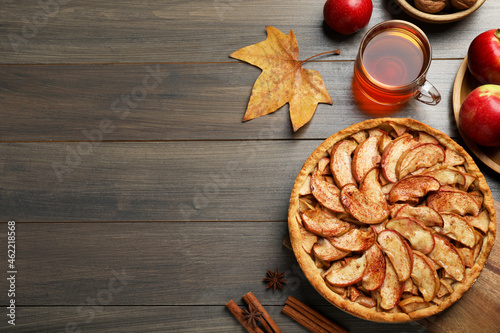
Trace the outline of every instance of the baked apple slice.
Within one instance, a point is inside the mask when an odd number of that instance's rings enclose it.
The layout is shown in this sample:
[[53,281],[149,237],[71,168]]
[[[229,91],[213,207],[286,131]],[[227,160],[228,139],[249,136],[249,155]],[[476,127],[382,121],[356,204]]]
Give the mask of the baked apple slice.
[[337,143],[334,147],[331,152],[330,167],[332,173],[336,184],[340,188],[347,184],[352,183],[356,184],[353,174],[352,169],[352,158],[351,156],[357,146],[356,142],[349,140],[344,140]]
[[464,260],[464,263],[467,268],[472,268],[478,256],[481,249],[482,243],[483,242],[479,242],[472,248],[471,248],[463,246],[458,246],[456,247],[459,252]]
[[397,164],[402,154],[412,147],[417,144],[416,142],[410,134],[406,133],[398,137],[389,143],[384,150],[381,159],[381,166],[383,175],[388,181],[393,183],[398,180],[396,169]]
[[480,201],[472,195],[467,192],[455,190],[442,189],[434,194],[430,194],[427,199],[427,206],[441,213],[445,212],[454,213],[462,216],[469,214],[476,216],[479,214],[482,205]]
[[396,167],[396,171],[398,179],[402,179],[407,175],[421,168],[428,168],[433,166],[439,163],[444,161],[445,155],[445,150],[439,145],[430,143],[427,143],[414,146],[405,152],[398,161]]
[[337,269],[329,270],[325,277],[325,280],[332,285],[338,287],[343,287],[347,286],[352,285],[358,282],[362,279],[364,271],[366,267],[366,258],[364,255],[358,258],[350,257],[345,259],[345,265]]
[[399,124],[393,121],[387,121],[388,125],[392,127],[398,137],[403,135],[404,134],[408,131],[408,127],[404,125]]
[[422,144],[424,143],[428,143],[439,144],[439,141],[433,136],[425,132],[419,131],[418,134],[418,142]]
[[316,257],[326,262],[339,260],[345,257],[350,254],[350,251],[344,251],[337,248],[333,246],[329,240],[325,238],[321,238],[313,245],[312,250],[315,256]]
[[392,204],[399,202],[418,203],[422,197],[428,194],[427,193],[432,191],[436,191],[440,189],[440,185],[439,181],[432,177],[428,176],[418,175],[409,176],[400,180],[394,185],[389,193],[389,202]]
[[426,227],[431,227],[435,226],[442,227],[444,222],[441,216],[438,212],[433,209],[426,206],[411,206],[408,204],[403,204],[394,212],[393,218],[400,217],[408,217],[413,218],[423,223]]
[[346,212],[340,200],[340,191],[335,185],[328,182],[320,175],[318,171],[315,171],[311,176],[310,184],[311,186],[311,192],[318,202],[322,204],[325,207],[335,212]]
[[317,169],[321,175],[330,175],[331,173],[329,165],[330,165],[330,159],[327,157],[322,157],[318,162]]
[[363,275],[362,282],[362,286],[367,290],[375,290],[381,286],[385,278],[386,271],[385,258],[381,249],[379,245],[375,243],[365,252],[366,260],[367,264]]
[[386,224],[386,228],[395,230],[401,234],[405,238],[410,242],[412,249],[419,251],[425,254],[429,253],[433,250],[435,243],[432,231],[417,220],[407,217],[402,217],[389,220]]
[[342,236],[335,237],[329,238],[332,245],[339,249],[346,251],[364,251],[370,248],[374,244],[376,239],[376,235],[372,228],[368,228],[362,229],[354,228],[350,230]]
[[309,254],[313,253],[312,252],[312,249],[314,245],[317,241],[318,240],[318,236],[308,231],[304,228],[300,226],[300,231],[302,242],[302,246],[305,251]]
[[381,157],[378,151],[378,144],[379,142],[377,137],[373,136],[367,139],[357,146],[354,152],[352,163],[352,169],[354,177],[357,182],[362,182],[361,181],[369,171],[379,164]]
[[446,273],[456,281],[463,281],[465,274],[465,267],[463,259],[457,249],[451,243],[446,240],[441,236],[434,234],[435,244],[434,248],[427,256],[431,259],[437,264],[444,269]]
[[353,139],[359,144],[366,140],[367,136],[365,131],[361,131],[356,133],[355,133],[350,136],[351,139]]
[[413,267],[411,275],[412,280],[418,288],[423,297],[426,302],[430,302],[436,295],[439,290],[439,277],[435,269],[434,270],[434,265],[427,256],[418,251],[414,251],[413,256]]
[[445,157],[444,164],[450,166],[456,166],[461,165],[465,163],[465,158],[452,149],[451,149],[447,147],[445,150]]
[[425,175],[430,176],[438,180],[441,185],[453,185],[457,184],[461,186],[465,186],[465,178],[464,174],[456,169],[449,167],[441,167],[422,172],[424,176]]
[[403,283],[399,279],[397,274],[391,262],[388,258],[385,258],[386,264],[386,271],[384,280],[379,290],[380,294],[380,307],[385,310],[389,310],[394,308],[401,298],[403,291]]
[[468,221],[470,225],[486,234],[488,232],[489,228],[490,218],[489,214],[487,210],[483,210],[476,216],[471,216],[469,215],[465,216],[466,220]]
[[368,224],[377,224],[383,222],[389,215],[389,209],[386,203],[375,202],[359,191],[355,184],[347,184],[342,189],[340,193],[340,199],[346,211],[359,221]]
[[440,233],[450,238],[455,240],[468,247],[471,248],[475,245],[477,240],[475,232],[472,226],[470,226],[466,219],[457,214],[451,213],[441,213],[444,223],[443,227],[441,228]]
[[384,210],[388,210],[389,208],[387,204],[386,198],[379,180],[380,169],[376,167],[368,172],[362,180],[359,186],[359,191],[365,195],[365,196],[369,198],[374,202],[384,207]]
[[397,231],[390,229],[385,229],[378,234],[377,240],[383,251],[391,262],[400,282],[403,282],[409,278],[412,272],[413,260],[413,252],[402,236]]
[[401,300],[398,304],[398,305],[404,312],[409,314],[418,310],[429,307],[431,305],[430,303],[425,301],[422,297],[416,296],[412,296]]
[[333,216],[327,216],[321,208],[317,208],[313,210],[308,210],[302,213],[302,221],[306,229],[311,232],[320,236],[325,237],[331,237],[340,235],[346,233],[350,228],[350,223],[341,220]]
[[306,195],[311,194],[311,187],[310,185],[311,177],[309,174],[306,178],[299,191],[299,195],[301,196],[305,196]]

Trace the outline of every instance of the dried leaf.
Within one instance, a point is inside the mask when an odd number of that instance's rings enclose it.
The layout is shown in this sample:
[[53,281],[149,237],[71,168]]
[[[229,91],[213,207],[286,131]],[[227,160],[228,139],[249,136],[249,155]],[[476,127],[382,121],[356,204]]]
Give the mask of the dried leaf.
[[254,84],[248,106],[243,121],[250,120],[273,112],[289,102],[290,115],[294,131],[296,131],[311,119],[316,109],[318,103],[333,104],[332,100],[325,87],[319,72],[302,68],[303,61],[298,60],[299,48],[292,29],[287,36],[274,27],[266,27],[268,37],[265,41],[245,47],[231,54],[230,57],[247,62],[264,70]]

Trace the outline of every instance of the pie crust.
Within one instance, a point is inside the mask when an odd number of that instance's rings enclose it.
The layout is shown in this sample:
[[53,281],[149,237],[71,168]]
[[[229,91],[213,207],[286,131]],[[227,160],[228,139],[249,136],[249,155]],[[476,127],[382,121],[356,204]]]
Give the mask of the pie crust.
[[[378,118],[351,125],[326,139],[308,158],[297,176],[291,195],[288,216],[290,240],[296,258],[308,280],[321,295],[340,309],[364,319],[381,322],[405,322],[424,318],[442,311],[452,305],[472,286],[485,264],[494,242],[496,230],[494,202],[489,188],[480,170],[466,151],[445,134],[425,124],[409,118]],[[412,239],[414,233],[397,221],[391,223],[391,230],[383,232],[388,221],[407,216],[398,210],[404,207],[425,206],[445,217],[445,224],[434,225],[428,221],[424,223],[414,216],[410,218],[413,227],[415,219],[419,220],[417,227],[424,225],[422,235]],[[373,239],[383,251],[386,264],[382,269],[385,274],[383,279],[389,287],[382,292],[380,286],[362,283],[367,274],[366,264],[367,246],[373,243]],[[406,262],[394,258],[410,258],[405,255],[393,255],[390,244],[397,234],[401,235],[412,261],[410,278]],[[360,190],[360,184],[372,168],[378,169],[372,176],[376,175],[386,202],[381,201],[377,186],[365,186]],[[411,141],[400,153],[389,156],[389,143],[402,136],[410,136],[402,140]],[[366,147],[373,146],[373,141],[356,150],[351,143],[357,147],[372,136],[376,136],[378,155],[369,147],[362,157],[354,155]],[[434,171],[444,169],[456,176],[449,178],[440,178]],[[407,179],[399,185],[403,190],[392,190],[399,179]],[[331,250],[331,244],[338,245],[325,256],[321,250]],[[399,295],[393,290],[402,291],[395,304],[390,300]],[[390,161],[397,160],[396,174]],[[459,192],[456,200],[445,197]],[[331,153],[339,149],[341,141],[343,153]],[[435,282],[437,277],[436,291],[433,291],[431,281]],[[330,218],[331,225],[326,226],[325,217]],[[482,223],[471,221],[480,217]],[[319,178],[323,187],[318,190]],[[328,191],[327,199],[321,197]],[[468,198],[463,201],[458,195]],[[362,270],[362,281],[358,276]],[[357,158],[356,167],[352,161]],[[395,175],[397,179],[387,180]],[[320,214],[319,223],[315,222]],[[432,264],[433,270],[427,270]],[[371,270],[380,271],[379,267]]]

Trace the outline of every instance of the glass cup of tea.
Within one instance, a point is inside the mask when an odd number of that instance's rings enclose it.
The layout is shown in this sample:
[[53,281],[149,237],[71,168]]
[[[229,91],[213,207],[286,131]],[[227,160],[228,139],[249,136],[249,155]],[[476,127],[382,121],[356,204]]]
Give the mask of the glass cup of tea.
[[438,104],[441,99],[440,92],[425,78],[431,62],[432,52],[429,40],[422,30],[413,24],[402,20],[390,20],[379,23],[369,30],[362,39],[355,63],[354,74],[354,82],[359,90],[368,98],[375,103],[386,105],[395,105],[404,103],[413,98],[421,102],[432,105]]

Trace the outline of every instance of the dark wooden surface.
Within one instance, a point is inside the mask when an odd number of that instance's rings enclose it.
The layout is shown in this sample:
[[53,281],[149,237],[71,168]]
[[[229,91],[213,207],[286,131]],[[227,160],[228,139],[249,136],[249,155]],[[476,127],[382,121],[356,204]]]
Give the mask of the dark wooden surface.
[[[442,94],[442,102],[434,108],[412,101],[393,116],[414,118],[445,132],[461,143],[451,108],[453,79],[472,39],[481,32],[497,27],[500,2],[489,0],[473,15],[457,23],[438,25],[420,23],[403,14],[391,0],[374,0],[374,11],[368,27],[351,36],[341,36],[329,30],[322,21],[323,1],[255,1],[225,0],[136,2],[127,0],[105,3],[98,1],[29,1],[3,1],[0,10],[0,239],[3,272],[0,280],[1,332],[66,332],[74,328],[84,332],[241,332],[245,331],[223,306],[230,298],[242,304],[241,296],[251,290],[285,332],[304,332],[303,328],[279,312],[287,296],[292,295],[314,307],[352,332],[425,332],[425,328],[415,323],[392,325],[373,323],[355,318],[328,304],[308,285],[291,252],[281,244],[287,232],[286,218],[290,189],[303,162],[321,141],[342,128],[371,117],[354,104],[350,84],[354,59],[364,31],[380,21],[398,17],[418,24],[428,35],[433,48],[433,62],[427,76]],[[231,52],[266,39],[265,26],[272,25],[287,33],[291,28],[297,36],[301,60],[324,51],[341,48],[341,56],[319,58],[305,66],[320,71],[334,105],[319,105],[312,121],[298,132],[292,133],[287,106],[268,116],[241,123],[252,86],[261,70],[227,57]],[[7,286],[6,221],[17,221],[16,328],[6,324]],[[285,271],[289,282],[283,292],[265,291],[266,269]],[[496,200],[500,201],[500,176],[479,163]],[[120,276],[123,284],[114,284]]]

